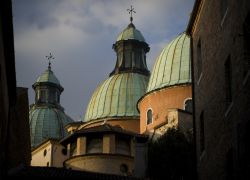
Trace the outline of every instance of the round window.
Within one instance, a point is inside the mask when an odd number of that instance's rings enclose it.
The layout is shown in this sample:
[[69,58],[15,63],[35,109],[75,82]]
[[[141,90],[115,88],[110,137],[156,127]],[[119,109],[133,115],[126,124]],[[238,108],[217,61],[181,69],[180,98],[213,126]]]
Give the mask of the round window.
[[120,167],[120,171],[123,173],[128,173],[128,166],[125,164],[121,164]]
[[62,154],[65,155],[67,155],[67,149],[65,148],[62,149]]

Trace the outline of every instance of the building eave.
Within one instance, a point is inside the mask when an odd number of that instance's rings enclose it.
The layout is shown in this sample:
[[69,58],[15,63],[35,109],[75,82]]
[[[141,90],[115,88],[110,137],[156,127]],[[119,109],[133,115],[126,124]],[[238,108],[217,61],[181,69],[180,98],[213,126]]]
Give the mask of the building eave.
[[195,21],[196,23],[197,16],[200,11],[200,8],[204,0],[195,0],[195,1],[191,15],[186,29],[186,33],[189,35],[192,35],[192,31],[194,26],[195,26]]

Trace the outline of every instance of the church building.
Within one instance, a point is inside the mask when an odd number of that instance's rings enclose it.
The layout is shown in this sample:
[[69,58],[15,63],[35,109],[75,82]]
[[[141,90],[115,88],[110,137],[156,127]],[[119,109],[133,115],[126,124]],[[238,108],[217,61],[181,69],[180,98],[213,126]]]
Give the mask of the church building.
[[[146,54],[149,52],[150,48],[141,32],[134,26],[132,14],[134,12],[131,5],[130,14],[131,12],[130,22],[126,28],[118,35],[116,41],[113,45],[113,49],[116,54],[116,63],[114,68],[107,79],[97,87],[90,99],[82,122],[74,122],[64,113],[62,108],[59,103],[59,96],[63,89],[51,70],[50,66],[38,79],[33,86],[36,92],[36,101],[30,110],[31,138],[32,144],[35,148],[32,155],[34,161],[33,165],[39,165],[38,159],[40,159],[40,165],[45,166],[64,167],[68,169],[130,176],[145,177],[147,166],[147,145],[151,137],[158,137],[165,133],[168,128],[178,128],[184,132],[192,132],[192,99],[191,76],[190,51],[190,38],[185,32],[180,34],[167,45],[157,59],[151,75],[146,62]],[[46,154],[54,148],[58,150],[54,153],[50,153],[49,160]],[[68,135],[65,136],[62,126],[67,130]],[[53,139],[61,139],[57,142]],[[41,161],[42,157],[47,161]],[[54,161],[60,157],[60,160]]]

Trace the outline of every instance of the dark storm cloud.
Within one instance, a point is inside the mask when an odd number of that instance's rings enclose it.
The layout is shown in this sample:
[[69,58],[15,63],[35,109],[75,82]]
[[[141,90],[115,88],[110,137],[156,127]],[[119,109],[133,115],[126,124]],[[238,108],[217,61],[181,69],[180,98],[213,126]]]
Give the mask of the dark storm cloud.
[[51,26],[55,26],[59,23],[57,19],[51,15],[56,8],[60,2],[59,0],[44,1],[38,0],[14,0],[13,3],[13,9],[14,23],[16,24],[15,28],[23,28],[23,29],[28,26],[35,26],[39,29],[43,29]]

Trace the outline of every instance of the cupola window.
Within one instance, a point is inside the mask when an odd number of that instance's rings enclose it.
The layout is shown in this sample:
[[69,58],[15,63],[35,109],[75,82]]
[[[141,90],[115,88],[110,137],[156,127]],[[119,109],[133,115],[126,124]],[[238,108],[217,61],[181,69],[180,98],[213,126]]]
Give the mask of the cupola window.
[[130,143],[129,139],[122,138],[120,137],[116,137],[116,153],[119,154],[130,155],[130,145],[129,141]]
[[50,88],[48,92],[49,92],[49,103],[59,103],[59,98],[58,94],[59,94],[57,90],[54,88]]
[[147,125],[151,124],[152,122],[153,117],[152,113],[152,109],[149,109],[147,112]]
[[102,137],[95,137],[91,138],[87,138],[87,153],[102,153],[103,149],[102,151],[103,147],[102,149],[103,144],[102,139],[103,141]]
[[46,90],[45,89],[42,89],[38,90],[38,102],[43,103],[47,102],[46,101]]
[[57,91],[55,89],[51,89],[49,92],[49,102],[51,103],[55,103],[56,101],[55,97],[57,97],[55,95],[57,94],[55,92]]
[[126,50],[124,56],[125,54],[125,68],[130,68],[131,66],[131,52],[127,50],[127,52]]

